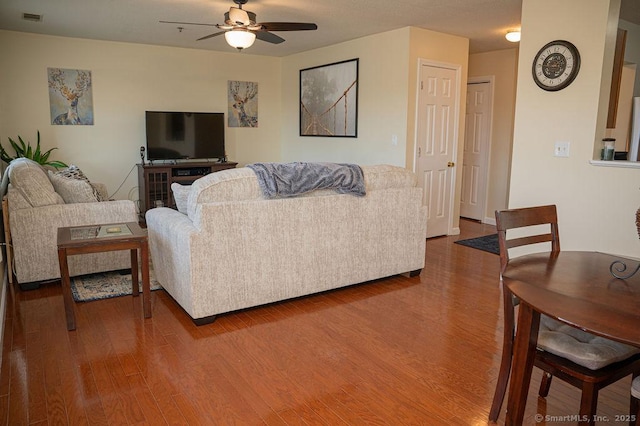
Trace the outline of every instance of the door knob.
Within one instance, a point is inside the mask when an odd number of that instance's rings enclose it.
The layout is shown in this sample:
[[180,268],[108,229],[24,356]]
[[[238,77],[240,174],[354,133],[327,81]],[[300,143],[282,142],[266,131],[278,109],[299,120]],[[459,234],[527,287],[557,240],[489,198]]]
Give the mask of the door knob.
[[455,163],[453,162],[448,162],[447,165],[447,167],[454,167],[455,165]]

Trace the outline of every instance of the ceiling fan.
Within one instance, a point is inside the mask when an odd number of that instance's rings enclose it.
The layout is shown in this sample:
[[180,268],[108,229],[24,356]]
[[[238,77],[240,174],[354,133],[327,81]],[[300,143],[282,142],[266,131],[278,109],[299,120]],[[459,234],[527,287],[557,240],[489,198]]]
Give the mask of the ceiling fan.
[[286,40],[270,31],[293,31],[316,30],[318,26],[314,23],[280,22],[269,22],[257,23],[255,13],[243,9],[242,7],[249,0],[233,0],[238,7],[231,7],[229,11],[224,14],[225,20],[225,24],[211,24],[187,22],[165,21],[159,21],[165,23],[184,25],[193,25],[214,26],[223,31],[220,31],[200,38],[196,41],[204,40],[224,34],[228,44],[240,50],[251,46],[256,38],[263,41],[275,44],[283,43]]

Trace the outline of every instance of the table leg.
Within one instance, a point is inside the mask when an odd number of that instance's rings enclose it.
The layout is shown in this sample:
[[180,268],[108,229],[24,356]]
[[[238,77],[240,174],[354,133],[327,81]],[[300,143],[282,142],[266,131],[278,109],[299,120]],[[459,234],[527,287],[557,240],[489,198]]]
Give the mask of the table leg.
[[138,270],[139,272],[138,265],[138,258],[137,249],[130,249],[131,263],[132,287],[132,293],[133,297],[137,297],[139,294],[139,283]]
[[514,350],[506,416],[506,425],[522,425],[531,377],[535,358],[540,319],[540,313],[536,311],[530,306],[524,303],[520,303],[517,326],[517,330],[514,345]]
[[150,288],[149,265],[149,257],[148,244],[145,240],[141,245],[140,249],[141,255],[142,282],[143,290],[143,309],[145,318],[151,318]]
[[70,281],[67,257],[66,249],[58,249],[58,254],[61,277],[61,281],[64,304],[67,325],[67,329],[70,331],[76,329],[73,297],[71,293]]

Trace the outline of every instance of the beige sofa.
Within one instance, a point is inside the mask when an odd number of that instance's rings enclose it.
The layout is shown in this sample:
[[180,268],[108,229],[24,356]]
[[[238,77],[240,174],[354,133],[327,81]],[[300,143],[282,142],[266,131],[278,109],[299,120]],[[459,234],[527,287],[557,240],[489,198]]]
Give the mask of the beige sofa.
[[[57,253],[57,229],[61,227],[138,221],[134,202],[129,200],[109,201],[97,201],[91,198],[94,191],[104,193],[104,185],[86,186],[77,179],[64,179],[58,175],[53,176],[36,163],[22,159],[11,163],[6,172],[9,182],[4,207],[9,210],[3,212],[6,220],[8,216],[9,234],[13,261],[11,266],[18,282],[23,289],[38,287],[39,282],[61,278]],[[70,276],[130,268],[130,257],[128,251],[121,251],[75,256],[69,258]],[[60,194],[64,195],[68,203]]]
[[186,194],[173,191],[179,208],[181,198],[186,197],[184,213],[166,208],[151,209],[146,213],[151,255],[157,280],[197,324],[209,322],[218,314],[305,295],[402,273],[418,273],[424,267],[426,235],[426,209],[422,204],[422,190],[416,186],[416,175],[402,168],[383,165],[363,167],[367,196],[360,197],[323,190],[292,198],[268,199],[263,198],[254,172],[248,168],[220,171],[197,180]]

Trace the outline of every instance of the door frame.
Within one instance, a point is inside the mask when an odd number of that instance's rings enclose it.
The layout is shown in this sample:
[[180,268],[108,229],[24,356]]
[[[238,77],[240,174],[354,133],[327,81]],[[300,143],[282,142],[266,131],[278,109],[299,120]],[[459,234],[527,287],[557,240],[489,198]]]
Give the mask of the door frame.
[[[455,99],[454,130],[453,139],[455,142],[452,148],[452,162],[457,164],[459,144],[460,120],[460,108],[462,85],[461,87],[462,71],[462,65],[418,58],[417,71],[415,112],[414,115],[414,123],[413,172],[417,173],[418,145],[418,127],[420,96],[421,92],[420,87],[420,83],[422,80],[422,70],[423,66],[427,66],[447,69],[455,71],[456,81],[458,88]],[[447,235],[460,235],[460,227],[453,228],[455,206],[457,206],[459,220],[459,208],[460,198],[456,199],[455,194],[458,193],[458,175],[456,167],[451,167],[451,187],[449,197],[449,207],[448,230]]]
[[495,75],[488,76],[468,77],[467,86],[470,84],[475,84],[488,83],[490,86],[490,119],[488,125],[488,140],[486,158],[486,184],[484,197],[483,217],[481,220],[482,223],[496,225],[495,217],[486,216],[486,211],[489,199],[489,195],[491,159],[491,152],[492,146],[494,109],[495,87]]

